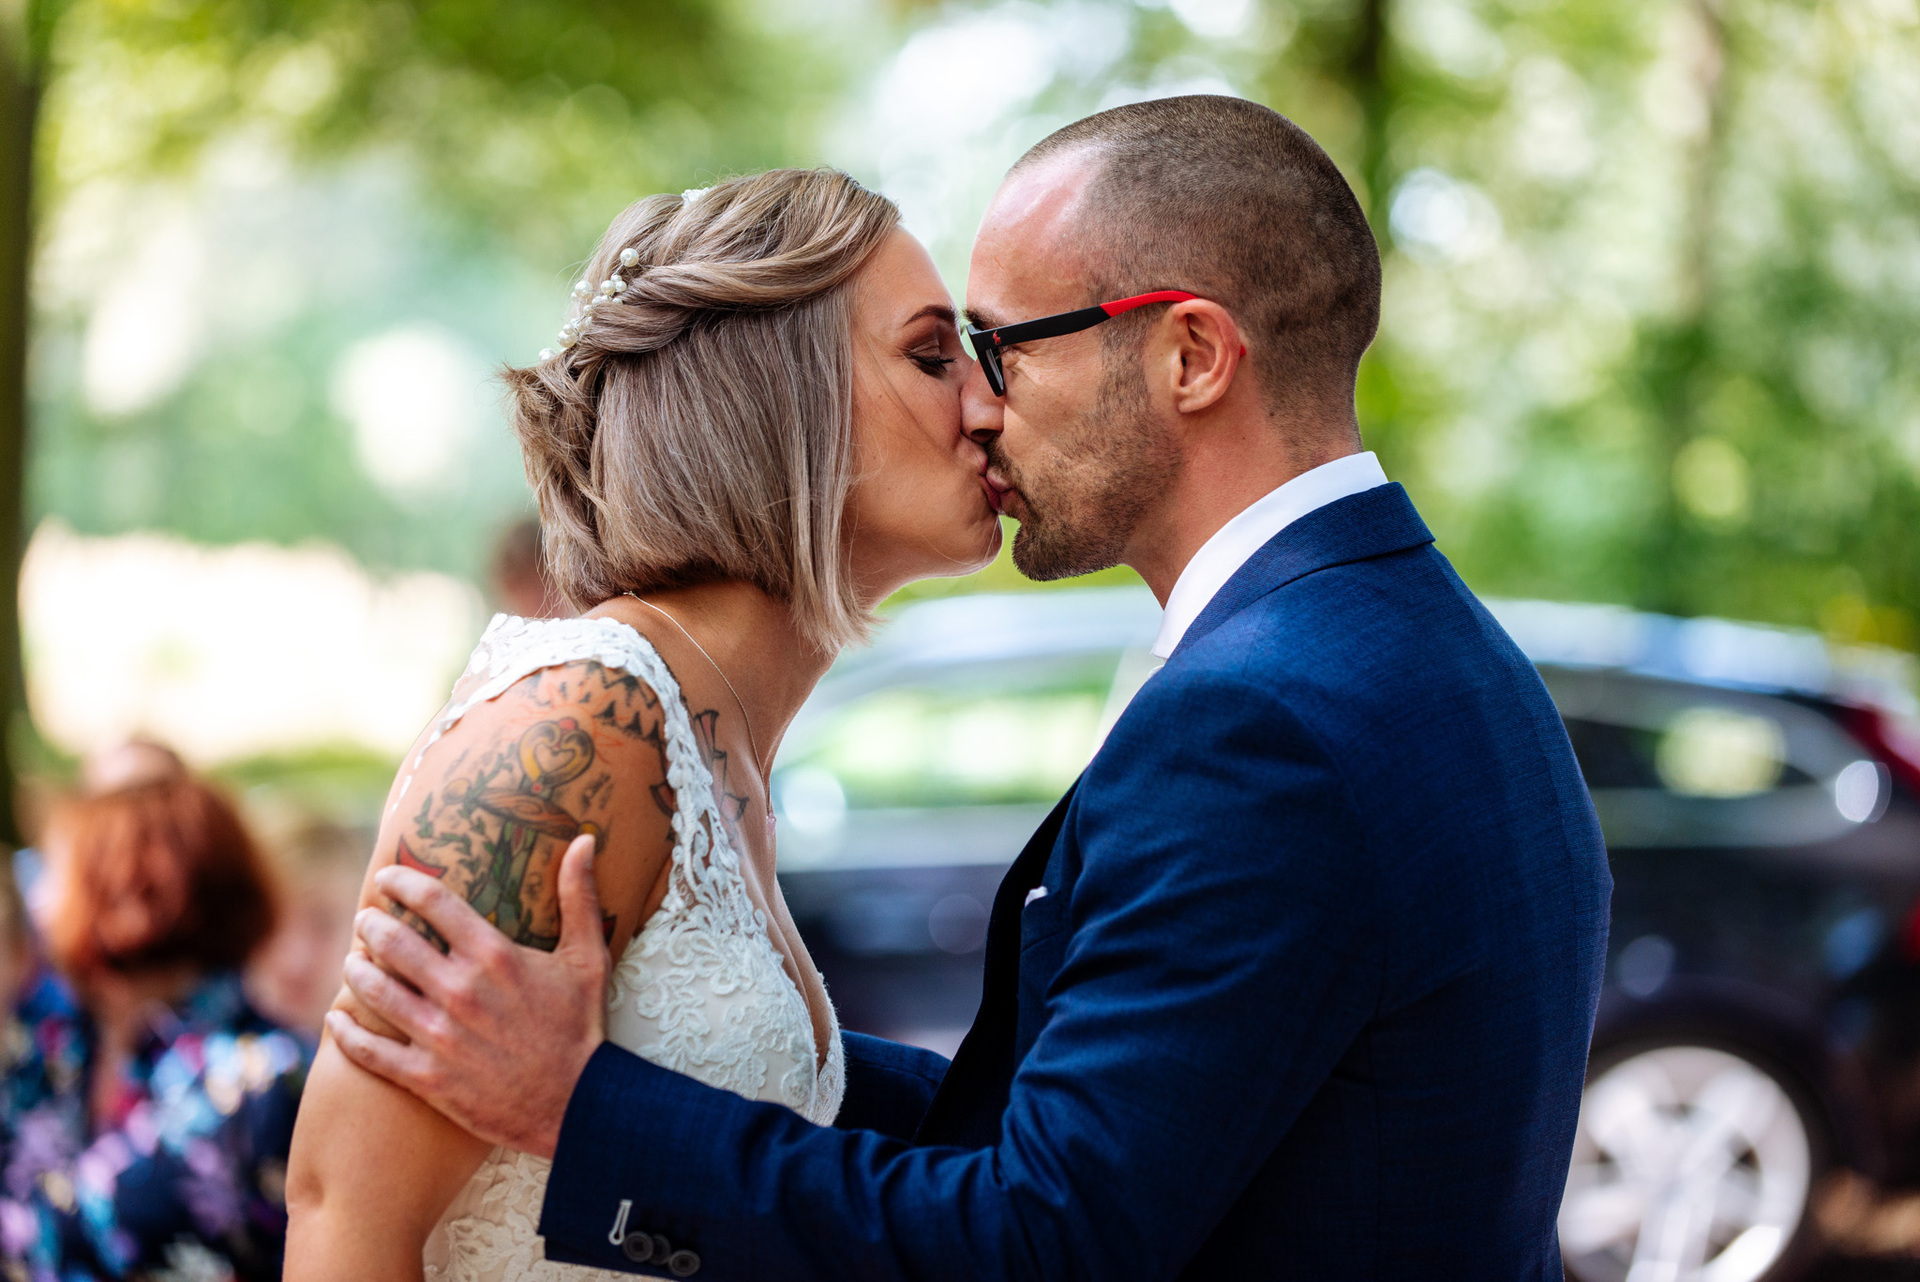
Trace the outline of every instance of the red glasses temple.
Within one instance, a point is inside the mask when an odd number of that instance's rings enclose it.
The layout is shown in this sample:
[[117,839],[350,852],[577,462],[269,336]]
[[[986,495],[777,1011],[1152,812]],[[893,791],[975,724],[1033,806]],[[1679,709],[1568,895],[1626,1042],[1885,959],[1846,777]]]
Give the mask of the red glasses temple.
[[1196,299],[1196,295],[1181,290],[1159,290],[1097,305],[1110,318],[1144,305],[1161,302],[1178,302]]

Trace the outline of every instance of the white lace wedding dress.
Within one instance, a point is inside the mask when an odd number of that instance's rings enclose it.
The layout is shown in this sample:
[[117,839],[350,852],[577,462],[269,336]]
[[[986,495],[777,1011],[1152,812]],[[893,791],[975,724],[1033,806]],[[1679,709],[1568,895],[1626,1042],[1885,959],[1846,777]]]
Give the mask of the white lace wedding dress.
[[[824,1058],[819,1057],[808,1007],[773,946],[765,917],[751,902],[676,680],[650,643],[629,626],[610,619],[531,620],[501,615],[489,624],[428,743],[446,733],[465,712],[541,668],[589,659],[647,682],[660,699],[665,717],[668,781],[676,800],[670,885],[664,901],[626,948],[611,974],[607,995],[609,1040],[655,1063],[753,1099],[777,1102],[824,1126],[837,1116],[844,1089],[844,1058],[836,1022]],[[550,1163],[504,1147],[492,1152],[449,1207],[427,1241],[424,1276],[434,1282],[580,1282],[589,1279],[625,1279],[627,1275],[546,1262],[537,1228]]]

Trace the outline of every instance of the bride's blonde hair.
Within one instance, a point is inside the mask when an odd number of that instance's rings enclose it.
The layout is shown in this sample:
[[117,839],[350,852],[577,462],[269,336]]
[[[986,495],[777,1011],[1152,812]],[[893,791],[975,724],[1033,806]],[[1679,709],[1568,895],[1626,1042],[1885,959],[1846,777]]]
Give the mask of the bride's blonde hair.
[[616,217],[583,272],[590,291],[615,278],[623,288],[589,310],[572,344],[530,367],[506,369],[514,426],[542,517],[545,552],[554,584],[575,608],[584,609],[628,590],[641,592],[724,579],[751,581],[788,604],[805,636],[829,650],[864,636],[870,622],[846,566],[842,521],[853,477],[850,280],[899,223],[896,206],[838,171],[783,169],[725,181],[703,192],[647,197]]

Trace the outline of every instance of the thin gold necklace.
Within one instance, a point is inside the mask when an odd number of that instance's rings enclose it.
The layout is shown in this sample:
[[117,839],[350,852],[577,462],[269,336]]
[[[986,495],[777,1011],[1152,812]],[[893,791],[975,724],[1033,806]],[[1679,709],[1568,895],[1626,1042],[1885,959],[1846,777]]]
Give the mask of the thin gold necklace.
[[[750,715],[743,700],[724,671],[693,635],[672,615],[672,614],[630,590],[625,594],[660,614],[676,627],[707,661],[729,690],[741,712],[754,756],[754,763],[765,781],[770,766],[761,757]],[[772,809],[769,804],[767,815],[770,832],[774,822]]]

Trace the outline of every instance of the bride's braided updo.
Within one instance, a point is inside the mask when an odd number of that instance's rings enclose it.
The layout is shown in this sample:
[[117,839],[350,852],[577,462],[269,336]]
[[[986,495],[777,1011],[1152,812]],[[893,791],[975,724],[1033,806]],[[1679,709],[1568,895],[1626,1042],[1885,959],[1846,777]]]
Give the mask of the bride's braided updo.
[[[507,369],[513,421],[542,518],[545,550],[555,585],[576,608],[588,608],[627,590],[647,591],[723,579],[749,580],[789,604],[804,633],[826,648],[862,637],[868,621],[846,567],[841,525],[853,474],[850,280],[899,223],[896,206],[838,171],[788,169],[731,179],[703,192],[642,198],[617,216],[587,265],[562,347],[531,367]],[[603,281],[617,286],[612,296],[588,306]]]

